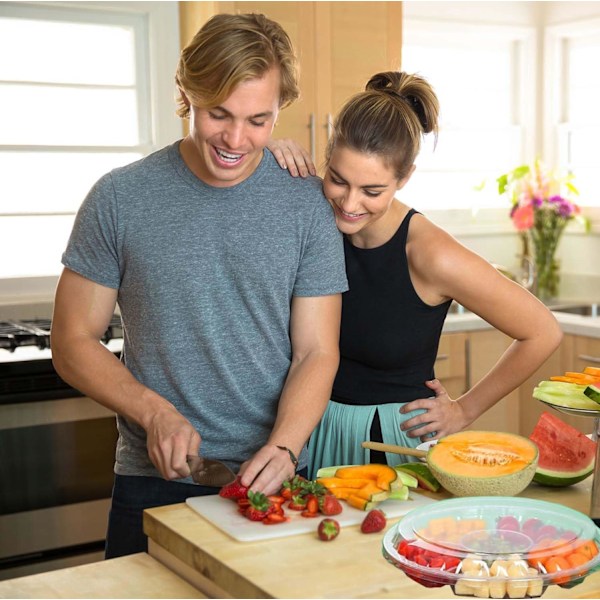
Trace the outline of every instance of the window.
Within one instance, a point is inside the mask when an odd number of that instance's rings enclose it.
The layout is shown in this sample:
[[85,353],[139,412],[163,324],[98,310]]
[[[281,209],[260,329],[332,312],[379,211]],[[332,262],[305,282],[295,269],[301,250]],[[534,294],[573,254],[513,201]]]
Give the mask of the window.
[[92,184],[109,169],[137,160],[181,136],[181,126],[175,115],[173,78],[178,56],[178,38],[177,3],[165,2],[11,3],[0,3],[0,115],[0,253],[0,279],[56,275],[61,271],[60,257],[66,245],[76,211]]
[[[478,25],[451,21],[446,22],[408,17],[404,20],[403,33],[402,70],[421,74],[432,84],[440,101],[440,134],[434,152],[432,135],[424,146],[417,161],[417,168],[406,191],[410,196],[410,204],[421,210],[450,209],[472,209],[505,207],[506,201],[498,196],[495,184],[496,177],[534,155],[534,140],[535,44],[535,29],[526,27]],[[476,188],[484,181],[488,182],[482,191]]]
[[598,178],[597,140],[600,136],[600,115],[597,110],[600,105],[600,80],[590,65],[597,65],[600,61],[600,19],[592,19],[575,23],[548,28],[546,39],[546,75],[547,85],[546,129],[549,133],[546,143],[546,154],[562,167],[570,170],[575,176],[575,183],[580,192],[578,203],[582,206],[600,206],[600,182]]

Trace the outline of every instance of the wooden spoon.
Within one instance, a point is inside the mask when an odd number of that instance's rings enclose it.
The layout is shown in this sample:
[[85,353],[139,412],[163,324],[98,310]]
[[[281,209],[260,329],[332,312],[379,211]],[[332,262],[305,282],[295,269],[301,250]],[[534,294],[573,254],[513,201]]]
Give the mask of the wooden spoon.
[[415,448],[406,447],[370,441],[365,441],[361,443],[362,447],[383,452],[389,452],[391,453],[408,455],[423,458],[427,457],[427,451],[415,449]]

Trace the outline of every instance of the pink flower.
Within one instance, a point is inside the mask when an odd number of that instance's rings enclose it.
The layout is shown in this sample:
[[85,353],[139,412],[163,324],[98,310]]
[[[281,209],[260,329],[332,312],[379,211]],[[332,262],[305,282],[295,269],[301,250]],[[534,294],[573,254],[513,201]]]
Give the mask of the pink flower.
[[532,204],[528,204],[523,206],[519,206],[514,210],[512,214],[512,218],[515,228],[519,231],[524,231],[532,228],[534,221],[534,210]]

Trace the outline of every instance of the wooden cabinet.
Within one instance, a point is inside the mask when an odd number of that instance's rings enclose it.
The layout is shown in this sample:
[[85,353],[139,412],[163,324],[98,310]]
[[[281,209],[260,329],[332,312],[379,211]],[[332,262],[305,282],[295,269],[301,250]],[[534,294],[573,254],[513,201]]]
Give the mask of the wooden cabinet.
[[316,165],[322,166],[332,118],[348,97],[362,90],[370,76],[379,71],[396,70],[400,67],[402,4],[398,2],[288,2],[243,1],[239,2],[180,2],[180,13],[182,45],[187,43],[202,24],[214,13],[260,12],[280,23],[290,36],[299,57],[301,98],[281,113],[274,134],[275,138],[291,137],[311,151]]
[[[474,385],[487,374],[510,345],[513,340],[498,330],[475,331],[469,334],[469,386]],[[468,429],[475,430],[500,431],[514,433],[519,433],[519,392],[516,390],[506,396],[483,414],[470,425]]]
[[594,420],[590,418],[574,416],[558,412],[532,397],[534,387],[542,380],[547,380],[554,375],[559,375],[567,371],[582,371],[585,366],[595,366],[600,364],[600,339],[567,334],[563,338],[560,346],[528,380],[520,386],[520,431],[521,435],[529,436],[543,411],[553,412],[560,419],[587,434],[592,432]]
[[448,333],[441,336],[437,357],[435,363],[435,374],[445,388],[451,398],[456,398],[464,393],[467,388],[467,345],[468,335],[465,333]]

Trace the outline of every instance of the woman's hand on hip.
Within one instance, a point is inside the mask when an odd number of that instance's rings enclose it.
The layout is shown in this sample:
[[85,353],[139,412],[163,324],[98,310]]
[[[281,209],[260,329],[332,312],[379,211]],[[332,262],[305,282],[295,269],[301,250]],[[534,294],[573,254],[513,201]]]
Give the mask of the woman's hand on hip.
[[438,380],[435,379],[424,383],[435,393],[434,397],[419,399],[407,403],[399,410],[402,415],[419,409],[427,411],[405,421],[401,426],[402,431],[416,427],[407,433],[407,437],[419,437],[422,442],[432,439],[437,439],[462,430],[468,423],[460,403],[450,398],[446,390]]

